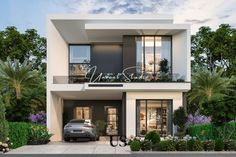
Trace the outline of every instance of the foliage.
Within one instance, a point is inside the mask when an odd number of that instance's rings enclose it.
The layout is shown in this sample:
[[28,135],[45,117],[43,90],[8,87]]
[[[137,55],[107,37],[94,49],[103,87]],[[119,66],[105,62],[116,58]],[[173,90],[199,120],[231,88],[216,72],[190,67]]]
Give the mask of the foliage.
[[144,140],[142,141],[141,142],[141,149],[142,151],[146,151],[151,150],[152,146],[152,142],[148,140]]
[[209,124],[211,122],[211,118],[209,117],[207,117],[203,115],[198,115],[194,116],[191,114],[190,114],[187,116],[188,118],[186,125],[188,126],[198,124]]
[[227,129],[223,128],[225,127],[220,127],[214,128],[216,127],[211,124],[207,124],[197,125],[189,126],[187,129],[188,134],[191,136],[195,136],[202,140],[208,140],[210,139],[215,140],[217,136],[218,137],[222,137],[222,135],[221,135],[224,129],[225,129],[225,138],[223,139],[235,139],[236,141],[236,132],[234,131],[236,127],[236,124],[233,122],[229,122],[231,123],[227,123],[226,126]]
[[218,70],[220,71],[215,70],[211,71],[204,69],[202,69],[197,72],[193,73],[192,80],[192,89],[188,94],[188,100],[189,104],[194,104],[194,103],[198,104],[199,108],[202,109],[203,109],[202,104],[212,100],[223,98],[226,94],[229,86],[229,79],[224,77],[222,77],[223,73],[223,70]]
[[141,143],[140,140],[134,139],[136,140],[134,140],[130,143],[130,147],[131,151],[140,151],[141,147]]
[[95,126],[96,124],[96,129],[97,135],[100,135],[98,136],[102,135],[103,132],[105,128],[106,123],[104,121],[98,120],[97,119]]
[[1,81],[0,84],[2,96],[3,100],[6,105],[6,118],[10,121],[28,121],[29,114],[34,112],[40,109],[45,109],[46,97],[46,86],[43,75],[36,71],[32,71],[32,66],[26,62],[22,63],[22,64],[17,60],[12,61],[9,59],[5,62],[0,61],[0,77]]
[[210,27],[205,27],[205,26],[200,28],[196,35],[192,35],[192,41],[191,52],[192,56],[194,59],[192,62],[192,68],[194,71],[200,68],[206,68],[212,71],[213,69],[220,68],[224,68],[227,76],[232,76],[236,74],[235,72],[236,70],[234,67],[236,67],[235,53],[236,49],[236,29],[227,24],[221,24],[218,29],[217,28],[214,32]]
[[195,141],[192,137],[190,140],[187,140],[187,147],[189,151],[193,151],[193,146]]
[[48,143],[50,138],[52,135],[53,134],[49,134],[47,129],[46,126],[38,125],[31,125],[29,132],[29,137],[28,144],[44,144]]
[[5,117],[5,106],[3,102],[1,96],[0,98],[0,142],[5,142],[9,134],[9,128],[8,123]]
[[41,124],[42,125],[46,125],[46,115],[45,111],[41,111],[36,114],[31,114],[29,118],[32,123]]
[[151,141],[153,145],[154,144],[161,142],[160,141],[160,135],[155,131],[151,131],[147,133],[145,137],[145,140]]
[[236,151],[236,141],[234,140],[227,140],[225,141],[224,142],[224,150],[229,151]]
[[205,115],[210,116],[211,116],[212,120],[212,123],[217,126],[222,126],[228,122],[235,120],[236,116],[236,97],[228,97],[223,99],[217,100],[213,100],[203,104],[202,107],[204,108],[202,111]]
[[202,151],[203,149],[203,145],[202,141],[192,138],[193,139],[188,140],[187,142],[187,146],[189,151]]
[[5,142],[0,141],[0,153],[2,151],[4,153],[8,152],[10,149],[9,147],[13,144],[11,143],[9,138],[8,137],[5,141]]
[[171,76],[169,72],[170,70],[168,63],[169,64],[167,59],[162,59],[159,64],[160,67],[158,75],[158,81],[164,82],[162,81],[167,82],[171,81]]
[[30,123],[20,122],[9,122],[9,137],[11,140],[13,144],[11,147],[12,148],[17,148],[27,144],[28,140],[28,135],[31,125]]
[[213,151],[215,147],[215,141],[213,140],[207,140],[209,141],[205,141],[203,142],[204,146],[204,150],[207,151]]
[[152,151],[161,151],[161,147],[160,142],[158,143],[152,144]]
[[185,127],[185,123],[187,122],[187,116],[184,108],[183,107],[179,107],[178,109],[174,111],[173,118],[173,123],[178,126],[179,132],[183,132]]
[[178,142],[177,140],[176,146],[176,150],[179,151],[186,151],[188,147],[187,146],[187,141],[183,140],[179,140]]
[[6,61],[8,57],[12,59],[13,60],[17,59],[18,60],[22,63],[27,60],[28,62],[32,64],[32,69],[40,70],[44,75],[46,72],[46,62],[45,64],[46,56],[46,38],[42,37],[41,38],[35,29],[27,29],[24,33],[20,33],[17,29],[16,27],[7,27],[4,31],[0,31],[0,51],[1,53],[0,60]]
[[214,150],[216,151],[220,151],[224,150],[224,143],[222,139],[216,139],[215,143],[215,147]]
[[175,145],[175,141],[171,140],[163,140],[165,141],[160,141],[161,152],[162,151],[175,151],[176,149]]

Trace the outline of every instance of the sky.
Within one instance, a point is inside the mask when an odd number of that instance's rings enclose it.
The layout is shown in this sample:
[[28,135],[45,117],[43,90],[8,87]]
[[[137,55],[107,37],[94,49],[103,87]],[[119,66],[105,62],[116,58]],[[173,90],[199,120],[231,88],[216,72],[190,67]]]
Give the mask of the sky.
[[46,19],[47,15],[52,14],[72,13],[93,14],[101,14],[105,13],[114,14],[148,14],[170,14],[174,16],[174,23],[186,23],[191,24],[191,33],[195,34],[199,27],[204,26],[210,26],[214,31],[220,24],[225,23],[230,24],[231,26],[236,28],[236,0],[0,0],[0,30],[4,30],[8,26],[13,26],[17,27],[19,31],[23,32],[27,29],[31,29],[32,28],[36,29],[41,36],[46,36]]

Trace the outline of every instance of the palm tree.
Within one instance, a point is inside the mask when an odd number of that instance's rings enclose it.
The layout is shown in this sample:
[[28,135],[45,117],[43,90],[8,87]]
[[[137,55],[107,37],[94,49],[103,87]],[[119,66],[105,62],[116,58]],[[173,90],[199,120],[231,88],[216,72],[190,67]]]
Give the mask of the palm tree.
[[17,60],[12,61],[8,58],[6,62],[4,62],[0,60],[0,86],[3,92],[11,91],[15,93],[17,99],[21,99],[22,95],[22,93],[28,89],[33,88],[31,87],[36,87],[38,84],[39,79],[38,75],[36,71],[32,71],[32,69],[31,65],[27,64],[27,62],[22,63],[22,64]]
[[224,97],[225,96],[229,86],[229,79],[222,77],[223,71],[224,70],[218,70],[220,71],[214,70],[211,73],[211,71],[203,69],[204,70],[199,70],[198,72],[193,74],[192,79],[192,89],[188,94],[188,100],[190,104],[198,104],[201,108],[201,104],[202,104],[211,100]]

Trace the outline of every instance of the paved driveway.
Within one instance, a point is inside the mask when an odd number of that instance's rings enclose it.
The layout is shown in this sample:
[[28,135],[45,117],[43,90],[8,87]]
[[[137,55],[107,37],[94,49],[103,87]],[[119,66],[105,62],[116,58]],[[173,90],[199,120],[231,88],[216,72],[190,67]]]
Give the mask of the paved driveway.
[[110,146],[109,140],[103,139],[102,140],[94,142],[90,141],[80,142],[50,142],[49,144],[45,145],[26,145],[16,149],[12,150],[6,154],[131,154],[129,146],[123,147],[119,147],[121,146],[114,147]]

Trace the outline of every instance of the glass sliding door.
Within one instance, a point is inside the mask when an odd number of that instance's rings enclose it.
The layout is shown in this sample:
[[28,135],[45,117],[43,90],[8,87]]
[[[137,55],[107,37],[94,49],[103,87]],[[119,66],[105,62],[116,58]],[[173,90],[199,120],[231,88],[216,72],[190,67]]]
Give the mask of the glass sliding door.
[[109,135],[118,135],[118,109],[115,107],[107,107],[106,110],[106,134]]
[[171,124],[172,104],[172,100],[137,100],[137,129],[137,135],[140,136],[145,135],[147,132],[152,131],[156,131],[162,135],[163,136],[165,136],[171,134],[172,122]]

